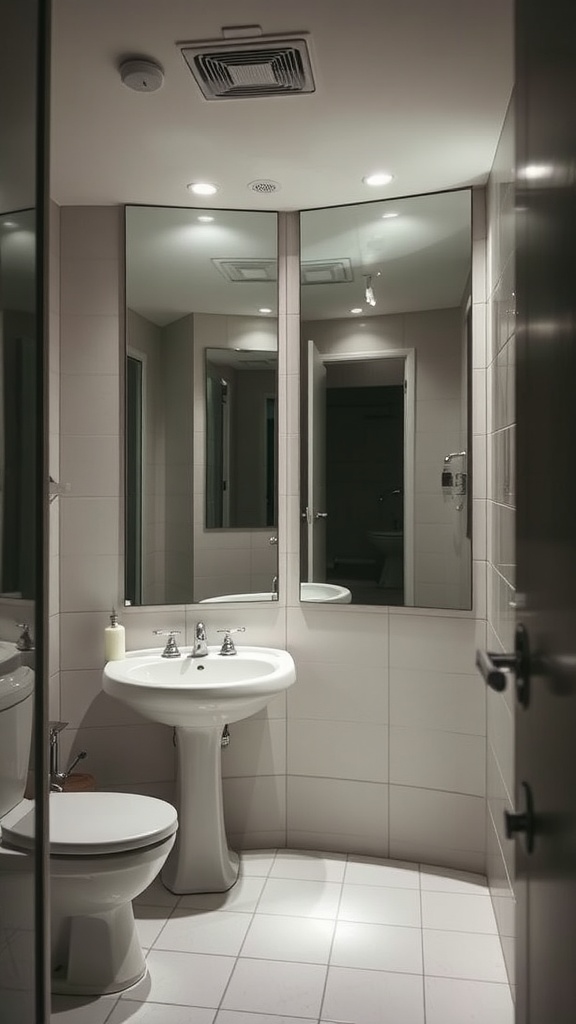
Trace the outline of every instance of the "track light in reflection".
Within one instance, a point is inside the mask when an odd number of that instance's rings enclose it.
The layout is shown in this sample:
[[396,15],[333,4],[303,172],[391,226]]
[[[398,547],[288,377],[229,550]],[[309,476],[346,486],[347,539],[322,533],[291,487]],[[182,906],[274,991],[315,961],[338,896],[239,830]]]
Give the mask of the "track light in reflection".
[[365,277],[365,299],[366,303],[373,307],[376,305],[376,302],[372,286],[372,277],[373,276],[369,275]]

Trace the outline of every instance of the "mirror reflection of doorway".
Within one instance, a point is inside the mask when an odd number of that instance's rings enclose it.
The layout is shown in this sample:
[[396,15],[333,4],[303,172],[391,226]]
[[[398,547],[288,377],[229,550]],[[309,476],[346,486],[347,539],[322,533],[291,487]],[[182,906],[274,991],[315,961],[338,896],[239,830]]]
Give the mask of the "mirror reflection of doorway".
[[326,521],[326,580],[346,587],[351,591],[353,603],[366,604],[402,605],[404,601],[404,387],[402,382],[385,386],[343,386],[338,371],[342,368],[332,365],[327,368],[326,425],[326,479],[327,507],[331,512]]

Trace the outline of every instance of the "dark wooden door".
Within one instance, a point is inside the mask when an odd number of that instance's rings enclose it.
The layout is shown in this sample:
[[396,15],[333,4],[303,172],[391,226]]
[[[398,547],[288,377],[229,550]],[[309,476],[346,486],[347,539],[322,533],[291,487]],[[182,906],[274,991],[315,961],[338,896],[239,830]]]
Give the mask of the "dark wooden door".
[[519,609],[516,617],[526,627],[531,653],[531,678],[527,706],[516,705],[516,811],[524,811],[528,785],[535,806],[534,852],[528,853],[525,833],[517,834],[518,921],[517,1024],[573,1024],[576,1020],[576,4],[571,0],[516,0],[517,177],[517,263],[518,355],[517,384],[517,546]]

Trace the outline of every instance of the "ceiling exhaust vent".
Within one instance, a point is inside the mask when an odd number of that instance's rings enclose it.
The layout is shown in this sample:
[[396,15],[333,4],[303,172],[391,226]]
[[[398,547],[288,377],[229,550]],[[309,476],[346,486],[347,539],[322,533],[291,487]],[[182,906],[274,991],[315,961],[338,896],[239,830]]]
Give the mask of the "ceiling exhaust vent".
[[314,92],[315,87],[307,44],[304,38],[287,38],[259,37],[248,40],[219,41],[206,44],[187,43],[179,45],[183,56],[206,99],[215,100],[238,98],[256,98]]
[[301,283],[306,285],[317,284],[333,284],[351,282],[354,278],[351,261],[349,258],[315,261],[301,261]]
[[234,258],[214,258],[210,261],[228,281],[237,282],[256,282],[277,281],[277,264],[275,259],[255,258],[250,259]]

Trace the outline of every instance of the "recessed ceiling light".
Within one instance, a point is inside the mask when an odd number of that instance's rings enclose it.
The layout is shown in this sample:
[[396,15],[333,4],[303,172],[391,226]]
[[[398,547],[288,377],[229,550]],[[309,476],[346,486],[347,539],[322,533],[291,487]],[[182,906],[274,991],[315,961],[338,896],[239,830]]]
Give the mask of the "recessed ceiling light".
[[382,219],[393,219],[398,217],[400,215],[396,212],[392,212],[392,211],[386,213],[382,215]]
[[205,223],[209,223],[214,221],[214,216],[202,215],[197,218],[199,222]]
[[18,224],[14,221],[10,220],[6,220],[2,222],[2,226],[8,228],[16,228]]
[[370,186],[381,186],[389,184],[393,179],[393,175],[387,172],[377,172],[363,177],[363,183]]
[[262,314],[268,314],[272,312],[272,309],[267,307],[262,307],[257,311]]
[[195,183],[189,183],[186,188],[197,195],[214,195],[217,191],[217,186],[211,183],[199,182]]
[[361,314],[362,312],[362,308],[360,307],[356,307],[354,308],[353,308],[349,311],[353,314]]

